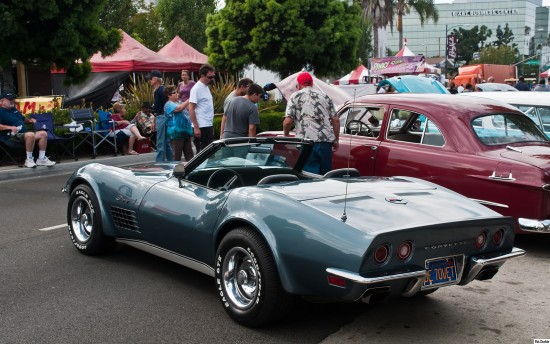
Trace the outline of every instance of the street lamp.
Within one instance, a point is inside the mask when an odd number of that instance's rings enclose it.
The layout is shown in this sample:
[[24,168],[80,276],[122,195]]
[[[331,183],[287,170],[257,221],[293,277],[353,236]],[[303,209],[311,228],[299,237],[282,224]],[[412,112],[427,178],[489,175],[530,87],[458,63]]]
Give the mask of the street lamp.
[[445,54],[444,71],[444,75],[446,80],[447,78],[447,73],[448,53],[448,32],[454,28],[464,26],[464,27],[468,27],[471,25],[469,24],[460,24],[449,27],[446,23],[445,28]]

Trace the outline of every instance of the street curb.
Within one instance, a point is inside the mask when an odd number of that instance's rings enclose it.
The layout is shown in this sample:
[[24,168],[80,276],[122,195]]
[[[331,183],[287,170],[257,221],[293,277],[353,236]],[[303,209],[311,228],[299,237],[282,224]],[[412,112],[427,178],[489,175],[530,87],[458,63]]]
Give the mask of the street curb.
[[100,163],[113,166],[125,166],[151,163],[155,162],[156,152],[137,155],[124,155],[104,157],[98,157],[94,159],[81,159],[77,161],[64,161],[52,167],[42,167],[42,166],[33,168],[17,167],[8,167],[4,169],[0,169],[0,182],[21,179],[51,176],[52,175],[59,175],[71,173],[78,168],[89,163]]

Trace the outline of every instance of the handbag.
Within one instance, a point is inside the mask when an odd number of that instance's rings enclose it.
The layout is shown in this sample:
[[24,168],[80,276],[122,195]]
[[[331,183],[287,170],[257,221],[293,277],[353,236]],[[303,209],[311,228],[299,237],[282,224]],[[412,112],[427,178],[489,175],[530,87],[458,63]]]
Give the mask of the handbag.
[[167,119],[166,123],[167,129],[167,134],[170,139],[181,139],[193,136],[193,130],[189,116],[189,112],[186,110],[181,111],[183,112],[174,113],[167,115]]

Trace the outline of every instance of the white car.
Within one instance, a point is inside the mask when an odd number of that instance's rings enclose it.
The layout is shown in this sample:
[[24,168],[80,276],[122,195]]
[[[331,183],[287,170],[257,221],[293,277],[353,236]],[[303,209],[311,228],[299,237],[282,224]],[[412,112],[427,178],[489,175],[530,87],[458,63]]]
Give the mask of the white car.
[[550,138],[550,98],[546,92],[472,92],[468,93],[463,93],[459,96],[472,96],[492,99],[501,101],[516,107],[530,117],[545,134]]

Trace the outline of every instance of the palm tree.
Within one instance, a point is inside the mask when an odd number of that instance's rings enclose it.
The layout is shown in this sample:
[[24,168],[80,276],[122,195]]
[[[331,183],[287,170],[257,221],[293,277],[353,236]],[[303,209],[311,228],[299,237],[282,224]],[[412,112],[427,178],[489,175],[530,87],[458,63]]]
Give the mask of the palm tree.
[[391,29],[393,26],[393,0],[361,0],[361,3],[363,19],[367,18],[371,21],[373,28],[373,41],[374,39],[373,49],[376,56],[378,53],[378,39],[379,41],[378,33],[378,29],[387,27],[389,23]]
[[403,16],[410,14],[411,9],[413,9],[418,13],[422,27],[427,19],[432,18],[435,24],[438,22],[439,16],[438,11],[434,4],[433,0],[394,0],[396,6],[395,11],[396,16],[397,14],[397,29],[399,33],[399,49],[401,50],[403,46],[403,28],[402,24]]

